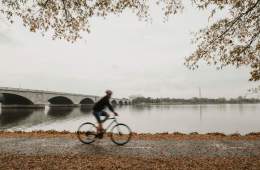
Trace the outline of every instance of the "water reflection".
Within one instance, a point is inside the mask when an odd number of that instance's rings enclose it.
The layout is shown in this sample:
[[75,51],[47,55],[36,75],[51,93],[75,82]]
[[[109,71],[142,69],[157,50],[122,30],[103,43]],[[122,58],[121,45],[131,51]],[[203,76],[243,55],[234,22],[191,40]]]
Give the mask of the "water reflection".
[[202,110],[202,106],[200,105],[199,105],[199,110],[200,116],[200,120],[202,123],[202,115],[203,117],[202,113],[203,114]]
[[0,120],[0,129],[6,127],[10,127],[7,125],[13,126],[11,125],[15,125],[24,120],[31,115],[34,111],[34,109],[15,109],[7,108],[3,108],[1,109]]
[[198,109],[199,107],[199,105],[156,105],[157,104],[153,105],[149,105],[141,104],[140,105],[136,105],[130,106],[132,110],[140,111],[149,110],[172,110],[174,108],[183,108],[185,106],[185,107],[189,107],[193,109]]
[[140,111],[145,111],[143,110],[149,111],[150,110],[154,107],[156,106],[154,105],[133,105],[131,109],[133,111],[138,113]]
[[[214,132],[235,133],[233,132],[245,133],[255,131],[260,131],[260,116],[259,112],[260,108],[259,104],[228,105],[222,104],[220,105],[144,105],[122,106],[118,106],[115,110],[120,114],[119,121],[127,124],[136,132],[148,132],[152,133],[159,132],[173,132],[177,131],[187,133],[196,131],[201,133]],[[9,109],[3,108],[2,113],[0,116],[0,129],[39,130],[51,130],[49,129],[75,131],[81,123],[88,121],[95,122],[95,119],[92,115],[92,106],[87,106],[78,108],[68,107],[49,107],[44,110],[22,109]]]
[[82,105],[80,108],[80,110],[82,113],[89,114],[92,112],[93,105]]
[[59,118],[60,117],[64,118],[70,114],[71,114],[72,110],[73,112],[73,107],[50,107],[47,113],[48,116]]

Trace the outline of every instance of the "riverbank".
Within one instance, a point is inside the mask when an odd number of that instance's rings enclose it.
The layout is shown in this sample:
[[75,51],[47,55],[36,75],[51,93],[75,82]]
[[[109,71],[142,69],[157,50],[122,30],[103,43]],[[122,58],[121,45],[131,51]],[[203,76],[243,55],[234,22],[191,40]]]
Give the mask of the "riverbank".
[[243,105],[250,104],[260,104],[260,102],[244,103],[227,103],[229,102],[223,103],[190,103],[180,102],[176,102],[174,103],[142,103],[132,104],[132,106],[169,106],[174,105],[172,106],[177,105],[196,105],[194,106],[198,105],[196,106],[211,105],[238,105],[245,104]]
[[[178,132],[170,133],[134,133],[136,132],[132,133],[132,139],[135,140],[163,140],[167,139],[176,140],[222,140],[220,139],[227,140],[260,140],[260,132],[252,132],[245,135],[242,135],[238,133],[236,133],[228,135],[222,133],[218,133],[218,132],[214,133],[200,134],[196,132],[194,132],[187,134]],[[30,132],[18,131],[13,132],[11,131],[0,131],[0,137],[42,137],[47,138],[58,137],[62,137],[76,139],[76,134],[68,131],[58,131],[51,130],[47,131],[34,131]]]
[[176,133],[140,134],[134,133],[131,142],[124,146],[118,146],[111,142],[108,137],[97,141],[90,145],[86,145],[79,142],[75,134],[76,133],[51,131],[19,132],[12,132],[0,131],[0,169],[139,169],[201,169],[205,170],[212,169],[232,169],[236,170],[243,169],[260,169],[260,133],[251,133],[243,136],[238,134],[228,135],[219,133],[201,134],[194,133],[188,134]]
[[138,97],[132,100],[132,104],[160,104],[165,105],[172,104],[174,105],[179,104],[177,105],[186,104],[247,104],[255,104],[260,103],[260,99],[256,98],[245,98],[241,96],[238,96],[240,97],[227,99],[223,97],[219,98],[204,98],[198,97],[200,98],[195,97],[187,99],[181,98],[160,98],[142,97]]

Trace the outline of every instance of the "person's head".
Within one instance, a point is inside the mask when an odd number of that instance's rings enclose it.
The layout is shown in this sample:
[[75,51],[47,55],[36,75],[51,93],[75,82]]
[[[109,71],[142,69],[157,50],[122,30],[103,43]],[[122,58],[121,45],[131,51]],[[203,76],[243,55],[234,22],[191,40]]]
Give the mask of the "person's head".
[[105,92],[107,96],[111,97],[113,93],[111,90],[106,90],[106,92]]

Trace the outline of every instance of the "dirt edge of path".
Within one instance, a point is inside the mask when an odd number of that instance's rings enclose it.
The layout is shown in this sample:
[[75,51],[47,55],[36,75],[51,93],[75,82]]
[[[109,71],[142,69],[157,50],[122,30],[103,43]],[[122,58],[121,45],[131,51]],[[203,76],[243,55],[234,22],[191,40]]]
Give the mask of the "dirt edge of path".
[[[153,133],[155,134],[149,133],[132,133],[132,139],[135,140],[187,140],[260,140],[260,132],[253,132],[245,135],[237,134],[239,133],[234,134],[226,135],[222,133],[214,133],[200,134],[196,132],[190,133],[191,134],[186,134],[178,132],[173,132],[175,133]],[[13,132],[7,131],[0,131],[0,137],[40,137],[38,138],[45,137],[43,138],[50,137],[57,137],[74,138],[72,139],[77,138],[76,133],[74,133],[67,131],[63,131],[59,132],[59,131],[50,130],[48,131],[34,131],[30,132],[18,131]]]

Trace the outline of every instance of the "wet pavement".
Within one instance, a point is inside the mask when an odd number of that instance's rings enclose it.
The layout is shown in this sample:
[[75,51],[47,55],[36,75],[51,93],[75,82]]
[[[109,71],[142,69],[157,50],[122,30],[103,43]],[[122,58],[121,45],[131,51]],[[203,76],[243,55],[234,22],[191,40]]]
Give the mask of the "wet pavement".
[[17,154],[34,155],[62,155],[66,154],[95,155],[110,155],[125,156],[158,157],[158,158],[165,157],[179,157],[183,156],[214,157],[260,157],[260,140],[162,140],[158,141],[148,140],[133,140],[125,146],[118,146],[111,142],[110,140],[106,139],[99,140],[94,143],[89,145],[80,143],[77,139],[73,139],[60,137],[49,138],[13,137],[0,137],[0,152],[3,153]]

